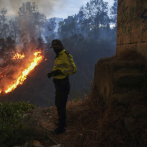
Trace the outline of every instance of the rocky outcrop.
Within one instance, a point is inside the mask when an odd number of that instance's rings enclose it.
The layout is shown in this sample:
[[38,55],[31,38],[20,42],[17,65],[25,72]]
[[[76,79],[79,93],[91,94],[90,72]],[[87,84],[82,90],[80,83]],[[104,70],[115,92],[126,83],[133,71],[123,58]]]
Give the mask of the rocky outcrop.
[[125,104],[134,101],[136,101],[144,99],[145,95],[144,91],[142,91],[143,86],[144,87],[146,80],[145,82],[146,77],[144,73],[143,74],[143,70],[140,66],[140,64],[134,61],[125,61],[119,60],[121,61],[116,60],[112,60],[108,58],[103,58],[105,59],[100,59],[98,63],[95,65],[95,69],[94,84],[98,91],[101,97],[103,97],[103,99],[106,104],[110,104],[113,101],[117,101],[118,103]]
[[117,46],[116,53],[119,54],[120,52],[121,51],[131,49],[137,50],[140,53],[146,57],[147,57],[147,51],[146,53],[147,43],[147,1],[145,0],[118,0],[117,19]]
[[[99,60],[97,64],[95,66],[94,81],[93,86],[93,93],[98,93],[98,97],[100,97],[103,102],[103,106],[106,108],[107,107],[113,107],[117,105],[121,105],[127,108],[127,113],[124,115],[123,122],[126,127],[127,131],[133,130],[138,123],[139,125],[139,120],[142,118],[146,119],[147,112],[146,95],[146,91],[147,75],[144,69],[145,69],[145,65],[141,64],[136,60],[132,60],[108,58],[104,58]],[[147,124],[144,120],[144,126],[147,126]],[[147,128],[144,128],[145,131]],[[137,52],[136,55],[138,54]]]

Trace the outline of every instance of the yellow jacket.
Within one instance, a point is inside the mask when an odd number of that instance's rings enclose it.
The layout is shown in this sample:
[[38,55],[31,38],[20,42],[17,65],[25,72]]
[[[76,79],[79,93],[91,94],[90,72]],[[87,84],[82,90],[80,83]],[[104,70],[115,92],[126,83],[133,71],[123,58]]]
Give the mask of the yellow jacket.
[[59,51],[58,57],[57,55],[54,62],[54,66],[52,70],[53,71],[57,70],[57,69],[62,71],[63,75],[60,75],[52,76],[56,79],[62,79],[69,75],[74,74],[77,70],[75,63],[74,63],[72,55],[70,54],[66,51],[65,50],[64,48],[60,53]]

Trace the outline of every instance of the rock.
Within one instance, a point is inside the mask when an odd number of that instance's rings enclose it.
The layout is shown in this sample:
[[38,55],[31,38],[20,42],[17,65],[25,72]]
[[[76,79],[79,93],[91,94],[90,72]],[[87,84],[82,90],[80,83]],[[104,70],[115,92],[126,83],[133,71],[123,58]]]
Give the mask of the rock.
[[36,140],[33,140],[33,146],[36,147],[43,147],[45,146],[41,145],[41,143]]
[[123,93],[113,94],[111,99],[114,101],[115,101],[120,104],[129,104],[130,102],[134,102],[143,100],[144,99],[144,95],[143,92],[130,91],[127,93]]
[[[46,147],[42,145],[41,144],[41,143],[36,140],[28,140],[30,141],[26,141],[23,147]],[[15,147],[16,147],[16,146],[15,145]],[[20,145],[20,147],[21,147],[21,146]]]
[[114,61],[116,60],[110,62],[110,66],[111,66],[113,71],[116,73],[116,72],[119,73],[141,73],[142,71],[142,67],[139,66],[141,65],[137,62],[131,61],[121,61],[123,60],[119,61]]
[[132,87],[136,86],[134,87],[138,86],[137,87],[142,85],[143,83],[144,78],[144,74],[142,73],[115,73],[114,76],[114,84],[117,84],[119,86],[123,86],[127,87],[132,86],[130,87],[134,86]]
[[[118,100],[122,103],[127,103],[131,101],[131,100],[135,101],[142,98],[142,92],[140,96],[140,91],[144,85],[145,77],[145,76],[142,70],[142,67],[140,67],[139,63],[138,63],[134,61],[120,61],[107,58],[103,58],[102,60],[101,58],[95,66],[94,80],[93,87],[97,88],[93,91],[98,93],[101,98],[102,96],[102,98],[105,103],[105,105],[109,105],[113,100],[113,96],[114,97],[118,96]],[[132,94],[128,91],[139,91],[139,93]],[[136,97],[139,96],[139,98]]]

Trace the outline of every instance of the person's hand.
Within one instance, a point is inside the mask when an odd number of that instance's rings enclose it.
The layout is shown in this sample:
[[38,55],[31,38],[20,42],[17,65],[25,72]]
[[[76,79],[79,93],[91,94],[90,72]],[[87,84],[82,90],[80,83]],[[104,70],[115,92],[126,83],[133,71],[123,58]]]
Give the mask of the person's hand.
[[58,70],[56,70],[52,72],[51,73],[56,76],[57,75],[61,75],[62,73],[62,71],[57,69]]
[[48,73],[47,75],[49,79],[50,78],[52,77],[52,73]]

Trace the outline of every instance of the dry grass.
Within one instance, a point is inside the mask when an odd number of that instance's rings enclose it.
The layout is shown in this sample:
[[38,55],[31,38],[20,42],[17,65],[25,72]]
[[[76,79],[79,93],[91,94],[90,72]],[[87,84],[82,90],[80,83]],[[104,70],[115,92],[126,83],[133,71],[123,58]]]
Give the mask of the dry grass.
[[132,132],[128,132],[128,131],[125,127],[123,120],[128,114],[129,112],[129,108],[119,105],[120,106],[115,105],[108,108],[103,108],[98,104],[99,98],[100,97],[91,98],[93,97],[85,97],[85,99],[80,101],[76,103],[70,102],[68,102],[67,106],[68,122],[67,133],[66,135],[56,136],[56,139],[61,141],[63,146],[64,147],[118,147],[145,147],[147,144],[146,139],[142,137],[139,135],[143,133],[143,134],[145,138],[145,134],[141,131],[143,131],[143,128],[139,129],[138,125],[142,125],[140,121],[137,125],[136,123],[136,127]]
[[31,123],[36,129],[39,137],[44,131],[44,138],[40,138],[40,140],[35,136],[37,140],[41,142],[45,147],[50,147],[54,143],[44,143],[49,139],[45,138],[46,133],[47,134],[64,147],[146,147],[147,145],[145,130],[144,133],[142,127],[146,124],[144,122],[143,124],[144,118],[141,118],[139,122],[136,124],[136,128],[131,132],[127,131],[123,122],[124,117],[129,116],[129,108],[121,105],[113,105],[109,108],[103,107],[100,103],[101,100],[96,93],[91,93],[91,95],[86,97],[82,100],[75,103],[74,101],[69,101],[67,104],[67,126],[65,134],[53,135],[50,134],[50,130],[52,130],[56,127],[53,122],[58,118],[57,116],[57,112],[55,107],[43,108],[35,110],[32,114],[38,116]]
[[108,147],[112,147],[118,145],[122,146],[126,146],[128,144],[125,140],[124,133],[125,135],[127,134],[125,128],[122,124],[122,119],[121,119],[125,112],[125,111],[124,107],[113,108],[113,109],[108,108],[104,110],[98,103],[99,99],[98,97],[93,98],[87,97],[86,96],[84,100],[74,104],[70,103],[69,102],[67,108],[68,116],[68,120],[73,123],[71,123],[71,125],[75,131],[74,130],[74,134],[68,133],[67,135],[67,139],[64,145],[66,147],[70,146],[73,147],[101,147],[103,146]]

